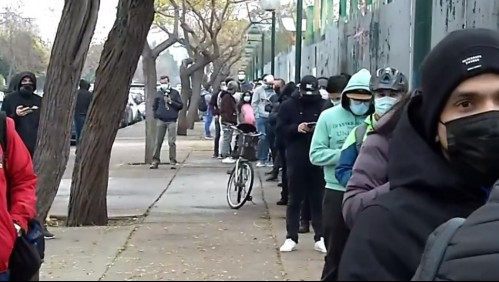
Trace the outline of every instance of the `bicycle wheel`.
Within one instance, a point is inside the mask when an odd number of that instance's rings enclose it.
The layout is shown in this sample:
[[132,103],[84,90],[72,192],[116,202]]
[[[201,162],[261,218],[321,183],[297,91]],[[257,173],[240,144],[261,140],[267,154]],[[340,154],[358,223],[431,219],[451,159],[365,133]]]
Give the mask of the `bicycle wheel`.
[[[229,206],[233,209],[238,209],[242,207],[251,196],[251,192],[253,187],[254,179],[254,171],[252,166],[249,162],[241,161],[233,169],[228,181],[227,186],[227,191],[226,195]],[[238,176],[236,179],[236,175]]]

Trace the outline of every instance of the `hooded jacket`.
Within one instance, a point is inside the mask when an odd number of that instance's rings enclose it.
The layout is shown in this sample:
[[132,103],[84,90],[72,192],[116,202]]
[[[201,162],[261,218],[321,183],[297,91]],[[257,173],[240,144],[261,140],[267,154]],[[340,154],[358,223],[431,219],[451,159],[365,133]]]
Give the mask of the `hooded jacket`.
[[345,187],[340,184],[336,178],[335,173],[335,169],[338,163],[340,157],[341,149],[344,143],[351,131],[365,120],[366,116],[372,113],[372,109],[363,116],[355,116],[350,109],[350,99],[345,94],[353,90],[365,90],[369,91],[369,87],[370,73],[366,70],[362,70],[352,76],[347,86],[342,93],[341,106],[336,106],[323,111],[319,119],[314,132],[312,140],[312,144],[310,148],[309,157],[312,164],[323,167],[326,184],[326,188],[338,191],[345,191]]
[[221,95],[220,111],[221,121],[224,123],[229,123],[235,125],[237,124],[237,102],[233,95],[230,93],[226,91],[222,91],[220,95]]
[[393,281],[410,280],[416,271],[428,236],[436,228],[453,217],[466,217],[484,203],[486,198],[485,192],[481,190],[478,184],[468,182],[453,168],[440,151],[434,149],[422,136],[418,127],[422,124],[423,117],[418,115],[422,100],[420,95],[412,99],[407,109],[402,115],[393,134],[390,144],[388,171],[391,191],[367,206],[358,216],[351,232],[343,254],[339,269],[339,281]]
[[307,133],[305,134],[298,132],[298,125],[304,122],[317,122],[324,102],[320,95],[307,95],[302,97],[299,91],[296,91],[290,98],[286,100],[280,105],[278,114],[276,130],[277,134],[281,136],[285,144],[287,161],[288,165],[291,165],[299,167],[308,167],[312,166],[308,156],[308,152],[310,148],[312,137],[312,133]]
[[[347,184],[343,204],[343,216],[348,227],[352,229],[353,223],[359,212],[365,208],[365,206],[371,203],[381,195],[389,192],[388,171],[387,173],[388,161],[388,146],[391,135],[381,134],[375,132],[371,132],[364,141],[352,168],[350,177]],[[385,115],[377,122],[377,126],[382,126],[390,117],[390,115]]]
[[270,113],[265,110],[266,105],[271,104],[270,99],[271,96],[276,95],[275,91],[271,88],[267,88],[266,86],[260,86],[255,89],[252,97],[252,101],[251,104],[254,111],[255,117],[256,118],[268,118],[269,114]]
[[[471,214],[453,236],[445,249],[445,253],[437,271],[436,276],[440,281],[497,281],[499,277],[499,244],[497,237],[499,230],[499,188],[496,183],[495,189],[493,189],[487,204],[477,210]],[[443,225],[430,236],[429,241],[437,234],[447,227]]]
[[[0,274],[7,270],[10,256],[17,238],[17,233],[13,223],[18,224],[23,230],[27,230],[28,221],[34,218],[36,214],[36,186],[37,178],[34,171],[30,155],[20,136],[16,132],[14,123],[12,119],[7,118],[6,123],[6,152],[0,147],[0,156],[3,161],[0,171],[0,270]],[[9,208],[7,202],[11,202]],[[10,198],[6,201],[9,194]]]
[[[36,89],[36,76],[30,72],[24,72],[19,74],[18,86],[15,92],[8,94],[4,99],[1,109],[3,111],[14,120],[16,130],[27,147],[32,157],[36,147],[37,135],[39,124],[42,99],[40,96],[34,93],[20,90],[21,82],[25,77],[30,77],[34,84],[34,89]],[[22,117],[16,115],[16,108],[19,106],[30,107],[36,106],[39,108]]]

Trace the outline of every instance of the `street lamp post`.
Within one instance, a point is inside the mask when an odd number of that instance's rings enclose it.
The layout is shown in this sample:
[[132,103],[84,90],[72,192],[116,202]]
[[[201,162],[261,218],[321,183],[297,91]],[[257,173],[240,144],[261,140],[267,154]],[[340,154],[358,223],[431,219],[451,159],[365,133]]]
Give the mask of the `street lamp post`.
[[303,10],[303,0],[297,0],[297,5],[296,36],[295,57],[295,82],[297,83],[300,81],[301,77],[301,64],[302,42],[302,32]]
[[262,77],[265,72],[264,68],[265,66],[265,34],[262,30],[261,37],[261,71]]
[[276,43],[275,45],[276,29],[276,10],[279,9],[280,5],[280,0],[260,0],[260,5],[263,10],[268,11],[272,13],[271,37],[271,74],[275,76],[275,49]]

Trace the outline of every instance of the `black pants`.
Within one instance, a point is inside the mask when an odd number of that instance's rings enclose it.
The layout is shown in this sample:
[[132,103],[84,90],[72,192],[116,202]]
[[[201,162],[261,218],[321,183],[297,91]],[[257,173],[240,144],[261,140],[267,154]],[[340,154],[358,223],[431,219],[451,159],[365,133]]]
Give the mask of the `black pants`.
[[324,187],[324,180],[322,170],[322,168],[310,165],[293,166],[288,163],[289,175],[288,179],[289,193],[286,217],[287,239],[291,239],[297,243],[298,243],[298,233],[299,229],[301,205],[304,199],[308,196],[310,200],[312,223],[313,228],[315,233],[314,240],[319,241],[323,237],[322,220],[322,203]]
[[219,120],[221,118],[217,117],[214,120],[215,125],[215,129],[214,148],[214,156],[218,157],[220,155],[219,150],[219,146],[221,134],[221,128]]
[[276,166],[276,160],[278,159],[277,154],[278,156],[278,151],[276,147],[275,141],[276,139],[275,130],[275,126],[274,126],[269,123],[267,123],[266,130],[266,137],[268,141],[272,159],[274,166],[274,170],[276,169],[275,164]]
[[281,160],[280,164],[282,168],[281,180],[282,182],[281,196],[281,200],[285,200],[287,203],[288,199],[288,181],[287,166],[287,162],[285,157],[286,155],[286,150],[284,145],[279,143],[278,148],[278,155],[280,156],[280,160]]
[[302,204],[301,211],[301,222],[306,223],[304,224],[309,224],[309,223],[311,219],[311,211],[310,198],[307,196],[306,196]]
[[349,230],[344,221],[342,213],[342,205],[344,192],[334,190],[325,188],[325,191],[323,205],[323,216],[324,220],[323,222],[325,243],[327,250],[327,254],[325,258],[325,262],[322,275],[322,281],[337,281],[338,277],[338,268],[344,247],[348,238]]

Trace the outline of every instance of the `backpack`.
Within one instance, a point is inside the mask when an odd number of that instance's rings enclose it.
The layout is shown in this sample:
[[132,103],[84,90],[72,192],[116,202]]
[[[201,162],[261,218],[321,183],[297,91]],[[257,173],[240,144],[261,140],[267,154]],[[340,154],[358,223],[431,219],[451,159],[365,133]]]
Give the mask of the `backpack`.
[[206,102],[205,97],[206,96],[202,95],[199,100],[198,106],[198,110],[202,112],[206,112],[208,110],[208,106]]
[[428,239],[418,268],[414,276],[411,281],[436,281],[436,277],[439,270],[447,248],[449,245],[451,240],[455,234],[463,224],[465,220],[464,218],[453,218],[439,227],[432,233]]
[[356,127],[355,130],[355,136],[357,152],[359,152],[364,140],[364,137],[367,131],[368,126],[366,123],[362,123],[362,124]]
[[[15,243],[14,248],[10,257],[9,263],[10,281],[30,281],[36,273],[38,273],[44,258],[45,248],[45,242],[42,230],[43,230],[41,223],[36,218],[30,220],[28,223],[28,228],[27,232],[18,237]],[[3,156],[2,161],[4,172],[7,172],[7,159],[8,155],[7,150],[7,117],[5,112],[1,111],[0,114],[0,145],[4,153]],[[7,188],[9,188],[8,183],[7,173],[5,173],[7,184]],[[10,191],[8,189],[7,196],[10,200]]]

